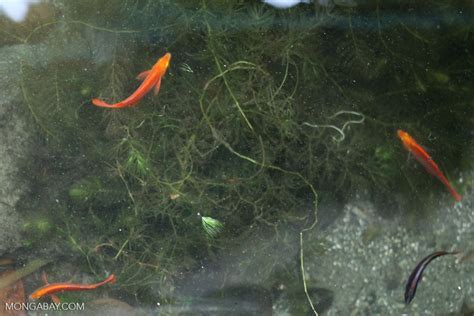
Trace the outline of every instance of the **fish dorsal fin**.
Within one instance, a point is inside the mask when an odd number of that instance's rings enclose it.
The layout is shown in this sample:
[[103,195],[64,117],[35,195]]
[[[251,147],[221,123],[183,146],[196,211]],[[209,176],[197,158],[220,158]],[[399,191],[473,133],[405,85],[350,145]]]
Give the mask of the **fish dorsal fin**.
[[45,285],[49,285],[48,279],[45,271],[42,271],[41,273],[41,277],[42,279],[45,284]]
[[[49,285],[48,279],[46,273],[43,271],[42,270],[41,277],[42,278],[45,285],[45,286]],[[60,300],[57,295],[54,294],[50,294],[50,296],[53,302],[57,304],[60,304]]]
[[156,84],[153,90],[155,96],[156,95],[159,93],[161,84],[161,77]]
[[136,78],[137,78],[137,79],[142,81],[146,79],[146,78],[149,74],[151,71],[152,70],[148,70],[146,71],[141,72]]
[[422,148],[424,149],[427,154],[432,155],[430,154],[436,151],[434,150],[432,150],[434,149],[425,145],[418,145]]

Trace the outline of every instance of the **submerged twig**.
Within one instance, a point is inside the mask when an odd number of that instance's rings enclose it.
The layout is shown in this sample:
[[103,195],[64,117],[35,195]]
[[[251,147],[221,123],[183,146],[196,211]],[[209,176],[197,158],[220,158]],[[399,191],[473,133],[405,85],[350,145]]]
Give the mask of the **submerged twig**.
[[122,253],[124,249],[129,242],[129,239],[127,239],[122,245],[117,253],[114,257],[113,259],[115,260],[119,259],[118,258]]
[[2,289],[14,283],[32,273],[36,271],[47,264],[51,262],[51,260],[39,259],[37,259],[30,262],[24,267],[17,270],[13,273],[8,275],[1,278],[0,279],[0,289]]
[[303,228],[300,232],[300,265],[301,273],[303,284],[304,291],[312,310],[316,316],[318,316],[318,314],[315,308],[307,289],[306,278],[305,274],[304,261],[304,254],[303,235],[304,233],[313,229],[316,225],[318,221],[317,216],[317,199],[314,204],[314,218],[313,222],[309,227]]
[[318,314],[310,297],[308,292],[307,287],[305,276],[304,260],[303,241],[303,234],[304,230],[300,232],[300,264],[301,272],[303,283],[304,291],[306,295],[308,301],[310,305],[312,310],[316,316],[318,316]]

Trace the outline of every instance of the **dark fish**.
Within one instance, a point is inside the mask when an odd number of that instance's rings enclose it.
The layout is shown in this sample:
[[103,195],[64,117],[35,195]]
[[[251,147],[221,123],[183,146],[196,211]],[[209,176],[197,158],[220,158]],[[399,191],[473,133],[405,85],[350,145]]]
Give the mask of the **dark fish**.
[[407,282],[405,292],[405,304],[409,304],[413,299],[415,295],[418,284],[421,281],[423,272],[429,263],[437,257],[449,254],[457,254],[457,252],[436,251],[426,257],[420,261],[410,275]]

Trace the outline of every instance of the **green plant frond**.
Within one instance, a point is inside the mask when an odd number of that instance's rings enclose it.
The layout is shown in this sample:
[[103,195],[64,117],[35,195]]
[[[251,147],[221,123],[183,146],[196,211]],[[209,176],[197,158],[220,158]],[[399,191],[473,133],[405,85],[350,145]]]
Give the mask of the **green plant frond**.
[[218,220],[210,217],[202,216],[201,221],[202,219],[202,226],[205,232],[209,237],[214,238],[218,236],[222,231],[224,227],[224,225]]

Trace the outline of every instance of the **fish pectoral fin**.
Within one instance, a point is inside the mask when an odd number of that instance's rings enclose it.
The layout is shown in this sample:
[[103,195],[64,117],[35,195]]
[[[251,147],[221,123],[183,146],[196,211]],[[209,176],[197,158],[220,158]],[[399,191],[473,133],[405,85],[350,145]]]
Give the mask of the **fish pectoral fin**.
[[156,84],[153,90],[155,96],[156,95],[159,93],[161,84],[161,77]]
[[109,108],[119,108],[124,107],[121,102],[114,104],[109,104],[99,99],[96,99],[96,98],[92,100],[92,102],[95,106]]
[[144,71],[139,74],[136,78],[137,79],[142,81],[146,79],[146,78],[149,74],[151,70],[146,70],[148,71]]

